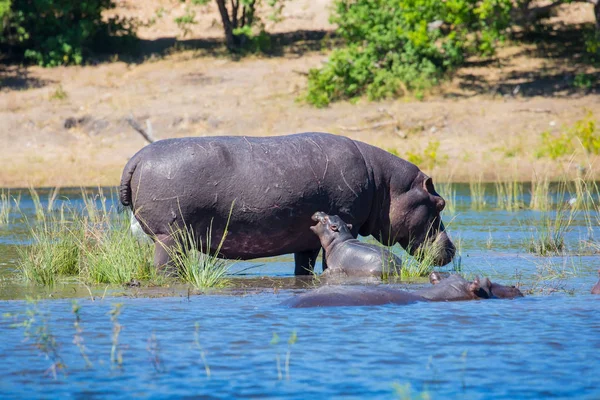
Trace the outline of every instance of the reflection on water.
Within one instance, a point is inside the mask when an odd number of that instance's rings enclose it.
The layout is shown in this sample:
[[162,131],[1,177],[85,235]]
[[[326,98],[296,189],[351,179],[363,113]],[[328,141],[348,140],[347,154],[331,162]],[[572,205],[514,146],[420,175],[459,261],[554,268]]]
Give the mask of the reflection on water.
[[[32,221],[35,209],[26,191],[21,194],[20,213],[13,213],[10,225],[0,225],[0,299],[24,299],[27,295],[47,299],[36,304],[40,311],[29,339],[24,336],[25,328],[11,326],[27,318],[24,313],[34,306],[22,300],[0,300],[0,313],[21,315],[0,318],[0,394],[1,398],[78,397],[192,397],[387,398],[399,397],[394,385],[411,384],[413,397],[425,391],[433,398],[600,398],[600,312],[600,296],[588,295],[600,264],[599,255],[579,252],[579,241],[600,236],[597,225],[589,226],[582,214],[577,214],[567,237],[567,246],[575,256],[541,258],[525,252],[524,241],[532,234],[528,221],[540,217],[538,212],[523,210],[512,212],[494,210],[494,198],[489,198],[490,207],[478,212],[470,210],[467,187],[458,187],[456,214],[444,216],[454,241],[460,238],[463,270],[468,274],[486,275],[503,284],[521,283],[531,294],[523,299],[478,301],[455,303],[419,303],[406,306],[346,307],[326,309],[287,309],[279,303],[315,284],[312,280],[293,279],[293,258],[289,256],[234,264],[234,271],[242,271],[233,288],[190,296],[186,286],[142,289],[115,287],[87,287],[73,282],[42,289],[13,279],[16,262],[16,247],[28,243],[26,216]],[[88,369],[74,341],[76,334],[70,300],[59,298],[79,297],[83,345],[94,367]],[[111,364],[111,350],[115,336],[109,313],[115,303],[124,303],[117,321],[122,327],[115,348],[123,353],[122,367]],[[44,344],[53,336],[56,340],[55,350],[66,367],[55,379],[45,373],[53,360],[43,357]],[[57,204],[63,201],[81,205],[80,190],[62,190]],[[297,332],[298,341],[288,345],[292,333]],[[199,323],[197,342],[194,324]],[[416,286],[403,284],[411,290]]]

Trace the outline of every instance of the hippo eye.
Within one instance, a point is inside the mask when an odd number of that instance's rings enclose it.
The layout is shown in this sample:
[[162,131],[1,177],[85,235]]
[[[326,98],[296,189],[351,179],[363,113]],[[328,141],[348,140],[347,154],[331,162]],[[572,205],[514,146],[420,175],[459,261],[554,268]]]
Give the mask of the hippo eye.
[[331,223],[330,228],[331,230],[336,232],[340,230],[339,229],[338,225],[332,224]]

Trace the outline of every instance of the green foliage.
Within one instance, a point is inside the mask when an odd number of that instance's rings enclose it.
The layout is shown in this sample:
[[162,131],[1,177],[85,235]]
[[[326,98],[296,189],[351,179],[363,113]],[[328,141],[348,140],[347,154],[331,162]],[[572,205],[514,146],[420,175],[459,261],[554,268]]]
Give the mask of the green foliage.
[[509,211],[515,211],[524,207],[521,199],[523,198],[523,187],[522,183],[512,180],[506,181],[502,181],[498,179],[495,183],[497,204],[498,208]]
[[489,55],[493,53],[497,41],[503,39],[502,33],[509,23],[510,0],[453,0],[442,2],[434,0],[336,0],[331,21],[338,25],[337,33],[346,41],[347,47],[333,52],[328,62],[323,68],[310,70],[306,101],[318,107],[323,107],[333,101],[352,98],[366,94],[369,99],[378,99],[411,93],[421,96],[423,92],[436,85],[445,75],[464,62],[465,58],[472,54]]
[[185,10],[185,14],[181,16],[174,19],[174,22],[178,25],[179,29],[183,31],[183,37],[185,37],[191,33],[191,26],[197,24],[195,19],[196,13],[188,7]]
[[181,229],[175,230],[171,233],[175,240],[175,246],[171,248],[166,249],[178,272],[181,279],[199,289],[204,288],[227,286],[228,282],[225,277],[230,267],[229,263],[222,259],[218,258],[227,235],[229,222],[234,204],[232,204],[228,218],[222,237],[215,249],[211,253],[212,241],[212,224],[207,230],[204,238],[197,237],[191,229]]
[[560,254],[565,251],[565,235],[571,228],[571,224],[573,220],[574,214],[572,210],[566,210],[565,207],[561,207],[554,212],[544,212],[539,220],[530,222],[529,225],[533,227],[531,236],[527,243],[527,250],[535,254],[542,256],[546,256]]
[[115,17],[107,20],[102,17],[102,11],[113,9],[115,5],[112,0],[88,0],[84,1],[68,0],[14,0],[10,1],[0,0],[0,17],[3,21],[0,41],[23,49],[24,56],[37,64],[48,67],[71,64],[81,64],[91,50],[101,44],[112,46],[113,43],[108,40],[111,35],[115,36],[132,35],[133,27],[131,20],[126,20]]
[[60,101],[64,100],[68,98],[68,96],[67,92],[63,89],[62,85],[59,84],[55,91],[54,92],[50,94],[49,99],[52,100],[56,100]]
[[553,135],[550,131],[546,131],[541,134],[541,140],[542,142],[536,153],[536,157],[540,158],[544,157],[548,157],[555,160],[566,155],[572,154],[575,150],[574,144],[572,143],[572,139],[567,133],[562,133],[558,135]]
[[448,157],[440,155],[438,151],[439,150],[440,142],[437,140],[430,140],[422,153],[407,152],[406,158],[410,162],[422,168],[427,170],[431,170],[438,165],[442,165],[446,163]]
[[129,219],[121,217],[114,221],[107,227],[93,225],[87,226],[87,241],[81,244],[84,248],[84,257],[81,263],[82,274],[88,282],[95,283],[123,284],[134,280],[148,280],[154,277],[155,269],[152,262],[153,256],[153,247],[148,243],[139,241],[131,233],[129,227]]
[[563,132],[557,135],[553,135],[548,131],[541,133],[541,143],[536,154],[537,158],[548,157],[554,160],[564,156],[573,154],[576,150],[577,143],[583,148],[586,153],[596,155],[600,153],[600,131],[597,127],[596,119],[591,111],[588,111],[585,117],[577,121],[571,127],[563,128]]
[[581,73],[576,75],[573,82],[573,86],[579,89],[591,89],[594,85],[596,80],[595,79],[594,75],[590,74],[585,74]]
[[19,260],[18,267],[26,280],[45,285],[52,285],[61,276],[78,275],[78,265],[81,252],[79,244],[82,233],[77,227],[64,220],[51,219],[42,221],[36,225],[30,225],[30,231],[32,235],[32,246],[18,248]]

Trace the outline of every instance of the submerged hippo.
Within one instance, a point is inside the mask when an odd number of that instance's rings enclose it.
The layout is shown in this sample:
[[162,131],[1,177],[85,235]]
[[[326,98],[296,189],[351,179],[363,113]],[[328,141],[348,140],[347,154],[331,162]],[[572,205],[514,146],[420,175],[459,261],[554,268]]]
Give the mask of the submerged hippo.
[[402,305],[416,302],[435,301],[463,301],[489,298],[488,292],[481,289],[479,279],[469,282],[459,277],[446,279],[431,287],[413,292],[409,292],[384,286],[360,286],[338,285],[327,285],[294,297],[281,303],[292,308],[347,306],[367,306],[387,304],[398,304]]
[[411,254],[421,247],[436,244],[435,264],[444,265],[452,260],[456,249],[444,230],[440,215],[446,204],[435,190],[431,179],[412,164],[376,147],[344,137],[323,133],[303,133],[276,137],[200,137],[162,140],[145,147],[132,157],[124,168],[119,191],[121,204],[130,207],[145,233],[155,240],[155,266],[160,267],[170,263],[169,251],[175,244],[174,229],[186,227],[199,239],[198,249],[232,259],[248,259],[294,253],[296,275],[310,274],[321,246],[317,237],[309,231],[311,214],[319,210],[338,215],[352,226],[351,235],[372,235],[384,245],[399,244]]
[[[479,281],[479,288],[487,293],[481,297],[491,298],[510,299],[523,296],[522,292],[514,286],[506,286],[492,282],[486,276]],[[434,271],[429,276],[430,283],[436,285],[442,282],[449,283],[451,287],[456,282],[460,282],[459,286],[463,284],[464,279],[458,275]],[[447,291],[447,286],[443,289]]]
[[337,215],[330,216],[320,211],[313,214],[312,219],[318,223],[310,228],[319,238],[322,247],[326,256],[327,269],[323,275],[328,276],[336,274],[352,277],[367,277],[371,276],[380,277],[386,273],[398,273],[401,266],[401,260],[391,252],[380,246],[361,242],[351,234],[352,225],[346,223]]
[[[593,287],[591,291],[591,294],[600,294],[600,279]],[[598,274],[600,277],[600,271],[599,269]]]

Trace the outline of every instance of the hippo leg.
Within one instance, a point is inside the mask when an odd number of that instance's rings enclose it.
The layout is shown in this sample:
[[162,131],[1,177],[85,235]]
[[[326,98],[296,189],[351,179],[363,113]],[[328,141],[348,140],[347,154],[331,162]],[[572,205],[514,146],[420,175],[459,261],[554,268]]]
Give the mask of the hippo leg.
[[294,253],[295,267],[295,276],[304,275],[308,275],[312,274],[314,270],[314,266],[320,249],[296,253]]
[[327,269],[328,268],[326,260],[326,252],[324,248],[322,250],[322,269],[324,273]]
[[157,235],[155,241],[154,266],[166,275],[173,275],[176,271],[170,256],[169,252],[171,248],[175,245],[175,242],[171,235]]

